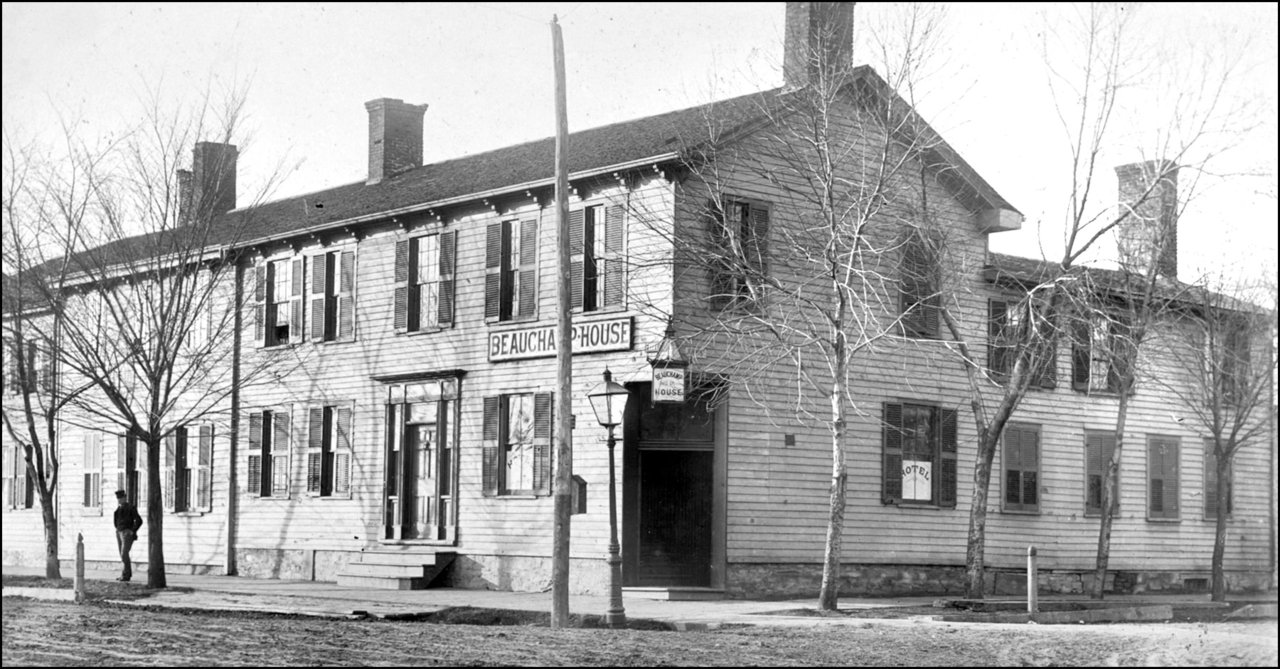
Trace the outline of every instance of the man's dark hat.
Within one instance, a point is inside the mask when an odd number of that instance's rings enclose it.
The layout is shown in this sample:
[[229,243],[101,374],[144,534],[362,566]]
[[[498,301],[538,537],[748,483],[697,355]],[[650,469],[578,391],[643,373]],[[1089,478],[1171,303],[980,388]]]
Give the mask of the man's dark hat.
[[117,490],[114,495],[118,498],[122,498],[127,496],[126,492],[122,490]]

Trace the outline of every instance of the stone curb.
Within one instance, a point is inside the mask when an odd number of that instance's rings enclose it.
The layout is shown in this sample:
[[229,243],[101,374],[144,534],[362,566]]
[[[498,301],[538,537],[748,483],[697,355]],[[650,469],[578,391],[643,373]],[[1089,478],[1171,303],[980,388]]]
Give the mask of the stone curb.
[[3,592],[2,596],[7,597],[13,596],[55,601],[75,601],[75,594],[74,590],[55,588],[21,587],[3,587]]
[[1055,611],[1032,614],[1024,613],[1004,613],[949,615],[939,616],[941,620],[949,622],[1005,623],[1066,624],[1077,623],[1158,621],[1169,620],[1173,618],[1172,606],[1167,604],[1072,611]]

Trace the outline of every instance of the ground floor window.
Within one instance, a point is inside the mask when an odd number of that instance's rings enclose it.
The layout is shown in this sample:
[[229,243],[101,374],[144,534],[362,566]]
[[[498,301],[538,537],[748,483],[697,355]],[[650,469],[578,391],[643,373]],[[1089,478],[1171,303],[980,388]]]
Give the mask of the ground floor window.
[[289,494],[289,456],[291,440],[290,419],[291,410],[288,406],[251,412],[249,416],[249,429],[246,488],[249,495],[256,497],[276,497],[287,498]]
[[4,447],[4,470],[3,474],[4,496],[6,508],[13,509],[30,509],[34,506],[33,482],[26,466],[25,456],[23,447],[18,445]]
[[957,492],[957,411],[932,405],[888,402],[882,408],[882,502],[886,504],[931,504],[943,507],[955,507]]
[[1009,511],[1039,512],[1039,474],[1040,430],[1038,425],[1008,425],[1003,434],[1004,510]]
[[485,397],[483,407],[483,491],[485,495],[548,495],[551,491],[551,445],[552,393],[516,393]]

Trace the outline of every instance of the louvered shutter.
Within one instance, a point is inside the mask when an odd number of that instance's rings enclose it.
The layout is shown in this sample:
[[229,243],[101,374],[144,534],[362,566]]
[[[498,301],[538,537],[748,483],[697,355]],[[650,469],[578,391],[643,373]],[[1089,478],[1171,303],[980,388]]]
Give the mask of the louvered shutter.
[[351,492],[353,408],[349,406],[338,407],[336,414],[336,442],[334,446],[334,479],[332,490],[334,495],[350,496]]
[[538,275],[536,266],[538,247],[537,222],[534,218],[520,222],[520,252],[518,273],[520,290],[519,299],[519,317],[530,317],[536,315]]
[[320,407],[312,407],[309,410],[308,435],[307,476],[306,489],[307,493],[315,495],[322,494],[322,485],[324,426],[324,409]]
[[1089,387],[1089,379],[1092,362],[1091,357],[1091,334],[1088,321],[1077,320],[1072,323],[1072,388],[1077,391],[1087,391]]
[[247,468],[246,493],[255,496],[260,496],[262,492],[262,453],[263,431],[263,413],[255,411],[249,414],[249,430]]
[[355,251],[344,251],[338,254],[339,269],[337,281],[338,292],[337,299],[337,341],[354,341],[355,306],[356,294],[354,277],[355,273]]
[[289,306],[290,310],[289,333],[289,343],[296,343],[302,340],[305,331],[304,310],[304,278],[303,269],[304,265],[302,259],[296,259],[291,262],[291,289]]
[[272,450],[271,456],[272,496],[288,497],[290,480],[289,458],[291,441],[290,420],[290,410],[286,408],[272,414],[273,433],[271,442]]
[[486,496],[497,496],[499,485],[499,467],[500,453],[499,436],[500,408],[501,396],[492,396],[483,398],[482,455],[482,493]]
[[267,316],[266,301],[267,269],[264,261],[259,261],[254,266],[254,346],[259,347],[265,346],[265,336]]
[[[1087,487],[1086,512],[1090,514],[1099,514],[1101,510],[1102,497],[1106,471],[1115,446],[1115,435],[1110,432],[1086,432],[1086,453]],[[1113,512],[1118,511],[1120,494],[1118,475],[1112,507]]]
[[[125,491],[130,494],[128,484],[127,451],[126,453],[127,443],[125,435],[116,435],[117,446],[116,450],[117,456],[116,478],[117,482],[116,489]],[[134,498],[129,498],[135,505],[140,507],[142,505]]]
[[39,363],[35,369],[35,373],[38,380],[40,390],[47,394],[52,393],[55,387],[55,359],[52,353],[52,347],[46,343],[45,347],[38,347],[37,351]]
[[100,441],[100,435],[93,433],[86,433],[83,440],[82,455],[83,471],[82,506],[88,508],[101,507],[99,485],[100,487],[101,466],[100,457],[95,454],[95,437]]
[[569,212],[570,277],[571,309],[583,309],[584,279],[584,236],[585,214],[583,208]]
[[412,284],[409,267],[411,252],[411,240],[401,240],[396,242],[394,274],[395,285],[394,294],[394,327],[397,332],[406,332],[408,328],[408,312],[410,301],[410,288]]
[[1149,486],[1151,498],[1149,508],[1150,518],[1160,518],[1175,519],[1179,517],[1179,474],[1178,470],[1179,446],[1178,441],[1165,439],[1152,439],[1148,445]]
[[328,253],[322,253],[311,257],[310,306],[310,314],[311,320],[310,337],[317,341],[323,341],[325,337],[325,325],[326,315],[325,303],[327,295]]
[[456,231],[440,233],[439,255],[440,283],[437,320],[440,327],[448,327],[453,324],[454,314],[455,268],[456,244]]
[[171,433],[164,438],[164,459],[163,464],[164,480],[163,497],[165,510],[169,512],[174,511],[176,498],[176,487],[175,464],[177,447],[175,434]]
[[1023,430],[1021,442],[1022,478],[1022,509],[1029,511],[1039,511],[1038,494],[1039,462],[1039,432],[1034,430]]
[[716,207],[715,201],[707,203],[709,215],[705,217],[708,227],[709,248],[708,248],[710,279],[710,301],[713,308],[722,309],[730,305],[736,296],[737,276],[733,269],[734,264],[732,260],[735,256],[732,230],[736,222],[732,221],[733,213],[738,208],[732,202],[725,200],[723,210]]
[[148,495],[149,485],[147,475],[149,464],[147,460],[148,452],[146,443],[138,440],[136,436],[130,435],[126,439],[129,462],[136,491],[129,491],[136,506],[141,509],[149,508],[150,500]]
[[502,292],[502,280],[501,271],[502,267],[503,235],[503,224],[498,222],[488,224],[486,228],[485,275],[485,319],[499,318],[501,314]]
[[1007,345],[1010,333],[1006,331],[1008,324],[1007,310],[1009,305],[1004,301],[990,300],[988,318],[988,368],[992,377],[999,382],[1004,383],[1010,374],[1013,360],[1012,351]]
[[625,300],[626,255],[625,250],[625,209],[619,205],[605,207],[605,252],[604,265],[600,269],[600,275],[604,283],[604,294],[603,306],[616,306],[624,304]]
[[197,491],[195,496],[197,508],[202,511],[212,511],[212,466],[214,433],[212,425],[202,425],[199,429],[199,436],[197,470]]
[[4,504],[6,508],[13,508],[14,504],[14,490],[15,486],[14,477],[15,467],[16,447],[5,446],[3,449],[3,483],[5,495]]
[[1049,344],[1043,358],[1034,370],[1035,375],[1031,382],[1042,388],[1051,389],[1056,387],[1057,346],[1056,341]]
[[926,337],[936,337],[938,332],[938,310],[936,306],[937,298],[933,294],[936,290],[934,278],[936,271],[932,266],[923,240],[913,236],[903,246],[903,258],[901,276],[902,321],[907,336]]
[[902,405],[895,403],[884,403],[882,409],[882,504],[896,504],[902,499]]
[[941,420],[940,469],[939,485],[940,487],[939,506],[951,508],[956,507],[957,497],[958,474],[957,467],[957,448],[958,412],[953,409],[941,409]]
[[749,209],[749,237],[745,250],[750,270],[749,280],[753,299],[758,300],[763,299],[764,295],[765,280],[768,276],[769,270],[768,248],[769,228],[769,210],[761,205],[751,205]]
[[552,439],[553,393],[537,393],[534,397],[533,471],[533,485],[536,495],[547,495],[551,493],[552,485]]

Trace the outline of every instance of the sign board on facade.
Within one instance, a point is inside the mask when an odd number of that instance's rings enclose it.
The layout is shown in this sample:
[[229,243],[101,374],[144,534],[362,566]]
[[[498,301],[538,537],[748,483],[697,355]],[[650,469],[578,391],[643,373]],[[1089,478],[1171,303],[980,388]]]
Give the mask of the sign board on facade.
[[[555,324],[489,333],[488,358],[491,362],[556,356]],[[572,329],[574,355],[632,349],[632,316],[607,320],[575,323]]]
[[902,481],[903,499],[910,500],[929,501],[932,496],[931,469],[932,463],[928,461],[909,461],[903,460]]
[[657,403],[683,403],[685,399],[686,377],[687,369],[683,367],[662,367],[654,366],[652,380],[652,402]]

